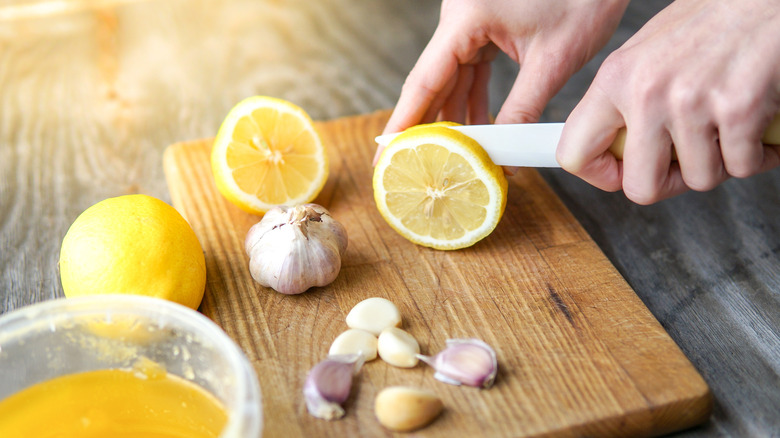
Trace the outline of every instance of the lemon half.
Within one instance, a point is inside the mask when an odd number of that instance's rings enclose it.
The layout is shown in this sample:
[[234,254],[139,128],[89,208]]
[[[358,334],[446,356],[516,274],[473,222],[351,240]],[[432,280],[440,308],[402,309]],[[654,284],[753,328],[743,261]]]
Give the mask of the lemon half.
[[491,233],[500,221],[506,205],[507,193],[507,181],[500,166],[495,165],[481,146],[471,138],[442,124],[432,124],[411,128],[395,138],[384,150],[377,163],[373,177],[374,196],[379,212],[393,229],[409,240],[417,244],[438,249],[452,250],[471,246]]
[[255,96],[243,100],[231,109],[220,127],[214,142],[211,155],[212,170],[218,190],[228,200],[242,209],[253,214],[262,214],[278,205],[292,205],[309,202],[319,194],[328,177],[328,160],[326,149],[319,136],[310,117],[304,110],[292,103],[282,99],[264,96]]

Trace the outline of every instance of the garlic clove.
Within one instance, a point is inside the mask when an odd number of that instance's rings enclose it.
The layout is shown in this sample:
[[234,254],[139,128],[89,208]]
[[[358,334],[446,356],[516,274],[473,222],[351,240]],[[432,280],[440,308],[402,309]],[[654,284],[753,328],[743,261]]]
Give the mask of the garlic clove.
[[358,303],[351,309],[346,318],[347,325],[351,328],[361,329],[372,333],[378,336],[386,327],[396,327],[401,325],[401,315],[397,307],[390,301],[384,298],[378,297],[372,297],[364,300]]
[[417,355],[418,358],[433,367],[436,371],[434,377],[443,382],[455,385],[464,385],[482,388],[490,388],[493,384],[497,373],[498,367],[495,351],[486,343],[478,339],[449,339],[445,349],[433,357]]
[[338,419],[346,415],[342,405],[349,397],[352,385],[353,376],[358,373],[364,362],[363,357],[359,355],[333,355],[314,366],[309,372],[304,385],[303,392],[308,411],[313,416],[328,420]]
[[399,386],[386,387],[375,397],[374,409],[376,417],[383,426],[393,431],[406,432],[418,429],[431,423],[443,411],[443,403],[435,394],[421,389]]
[[376,359],[377,355],[377,337],[367,331],[358,329],[348,329],[335,338],[329,350],[329,355],[333,355],[358,354],[363,356],[365,361],[370,361]]
[[405,368],[410,368],[416,366],[418,362],[417,354],[421,351],[418,342],[412,335],[405,331],[396,327],[388,327],[381,332],[378,338],[377,347],[379,356],[387,363],[393,366]]
[[260,284],[285,294],[299,294],[313,287],[326,286],[336,279],[341,267],[341,258],[345,253],[348,241],[346,231],[340,223],[333,219],[327,209],[316,204],[303,204],[292,207],[279,206],[267,212],[260,222],[251,227],[245,238],[245,249],[250,258],[249,267],[252,278]]

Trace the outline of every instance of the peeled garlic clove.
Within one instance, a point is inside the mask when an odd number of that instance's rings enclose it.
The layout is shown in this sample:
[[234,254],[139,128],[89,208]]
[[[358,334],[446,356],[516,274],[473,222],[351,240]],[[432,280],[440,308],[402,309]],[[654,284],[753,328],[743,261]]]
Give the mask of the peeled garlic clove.
[[313,416],[328,420],[338,419],[345,415],[345,411],[341,405],[349,398],[353,377],[362,367],[363,359],[361,355],[334,355],[315,365],[308,374],[304,385],[303,392],[308,411]]
[[327,209],[316,204],[302,204],[294,207],[280,206],[269,210],[257,224],[250,228],[245,240],[245,249],[250,258],[249,268],[253,279],[262,285],[285,294],[299,294],[314,286],[324,286],[334,281],[340,271],[341,259],[347,248],[347,234],[343,226],[332,218]]
[[443,402],[434,394],[421,389],[399,386],[384,388],[376,397],[374,409],[378,420],[385,427],[394,431],[406,432],[421,428],[432,422],[443,411]]
[[387,363],[393,366],[405,368],[410,368],[415,366],[418,362],[417,354],[419,354],[420,350],[417,340],[410,334],[403,330],[396,327],[390,327],[383,330],[378,337],[377,348],[379,356]]
[[485,388],[491,387],[496,377],[498,366],[495,352],[489,345],[478,339],[449,339],[445,349],[433,357],[417,355],[419,359],[427,363],[436,370],[434,377],[443,382],[455,385],[464,385]]
[[333,355],[356,354],[363,355],[365,361],[370,361],[376,359],[377,355],[377,337],[366,331],[358,329],[348,329],[335,338],[329,350],[329,355]]
[[351,328],[361,329],[372,333],[378,336],[386,327],[395,327],[401,325],[401,316],[397,307],[390,301],[384,298],[378,297],[372,297],[364,300],[355,305],[348,314],[346,318],[347,325]]

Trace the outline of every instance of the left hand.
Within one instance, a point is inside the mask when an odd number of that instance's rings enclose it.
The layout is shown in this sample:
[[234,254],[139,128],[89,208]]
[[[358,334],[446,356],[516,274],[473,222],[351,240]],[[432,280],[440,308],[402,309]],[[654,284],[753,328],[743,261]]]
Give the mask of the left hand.
[[[496,118],[496,123],[521,123],[537,121],[548,101],[576,71],[603,47],[618,24],[627,4],[627,0],[525,0],[443,0],[439,23],[433,36],[405,81],[401,94],[392,115],[385,128],[384,133],[399,132],[411,126],[440,119],[461,123],[488,124],[488,85],[491,63],[501,50],[520,65],[519,75]],[[380,145],[373,160],[375,164],[382,150]]]

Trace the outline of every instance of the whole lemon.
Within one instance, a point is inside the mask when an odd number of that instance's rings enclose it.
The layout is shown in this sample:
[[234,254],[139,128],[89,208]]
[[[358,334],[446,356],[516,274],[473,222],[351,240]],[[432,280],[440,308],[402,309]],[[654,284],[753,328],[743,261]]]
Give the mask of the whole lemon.
[[145,195],[126,195],[101,201],[88,208],[75,220],[64,237],[60,253],[59,265],[61,280],[66,297],[72,297],[112,293],[145,295],[169,300],[196,309],[200,303],[204,294],[206,275],[205,258],[200,244],[193,230],[176,209],[161,200]]

